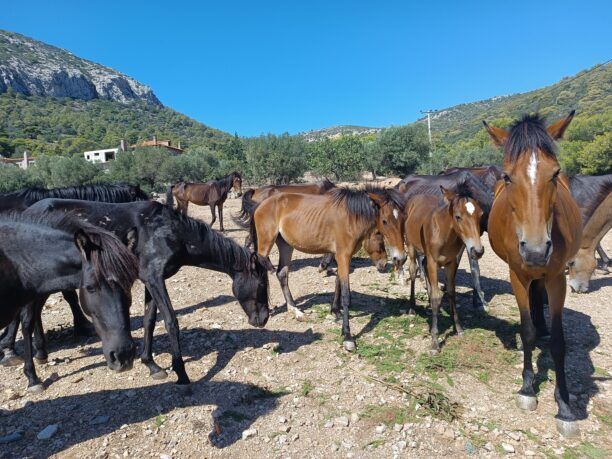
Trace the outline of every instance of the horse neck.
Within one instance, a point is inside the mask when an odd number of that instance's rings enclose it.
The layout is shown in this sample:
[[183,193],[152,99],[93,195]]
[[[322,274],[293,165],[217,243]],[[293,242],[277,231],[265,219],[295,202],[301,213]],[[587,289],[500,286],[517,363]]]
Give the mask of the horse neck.
[[233,277],[235,273],[243,268],[244,263],[248,262],[248,257],[242,253],[243,249],[230,239],[224,239],[210,228],[203,234],[201,227],[196,227],[187,230],[185,241],[186,251],[188,255],[186,264],[225,273]]
[[222,195],[230,191],[228,190],[232,187],[233,179],[233,174],[228,175],[228,176],[221,179],[216,182],[219,187],[221,189]]
[[445,204],[438,207],[432,212],[431,219],[436,225],[437,228],[445,230],[439,232],[441,238],[443,239],[444,245],[448,245],[451,243],[456,242],[461,240],[460,236],[455,230],[449,210],[450,204]]

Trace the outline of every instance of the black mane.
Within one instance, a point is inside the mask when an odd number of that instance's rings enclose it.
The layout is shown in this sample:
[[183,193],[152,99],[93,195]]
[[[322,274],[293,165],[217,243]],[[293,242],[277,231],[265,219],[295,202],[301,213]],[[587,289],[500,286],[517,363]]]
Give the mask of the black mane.
[[341,206],[345,206],[349,213],[358,219],[369,221],[375,219],[378,214],[378,210],[368,195],[366,191],[341,187],[337,187],[330,190],[327,194],[331,196],[333,205]]
[[27,206],[46,198],[76,199],[105,202],[113,202],[117,203],[121,202],[144,201],[148,200],[148,196],[137,186],[122,184],[113,185],[107,184],[97,184],[95,185],[83,185],[49,189],[35,187],[25,188],[3,196],[8,197],[13,196],[24,200]]
[[321,186],[324,191],[328,191],[334,188],[336,188],[336,184],[326,178],[324,178],[321,182]]
[[532,115],[525,115],[522,119],[515,122],[510,128],[508,137],[504,146],[504,153],[505,159],[513,162],[526,152],[530,153],[537,150],[541,150],[546,155],[553,158],[556,158],[556,146],[554,141],[546,129],[544,118],[537,114]]

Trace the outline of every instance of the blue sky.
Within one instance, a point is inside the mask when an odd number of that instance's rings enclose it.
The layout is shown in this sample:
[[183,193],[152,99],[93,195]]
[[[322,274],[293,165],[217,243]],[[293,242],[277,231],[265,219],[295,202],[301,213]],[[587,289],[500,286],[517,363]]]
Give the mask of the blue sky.
[[150,85],[164,104],[214,127],[248,136],[264,133],[295,132],[341,124],[385,126],[410,122],[418,118],[420,109],[442,108],[461,103],[538,88],[612,58],[612,2],[607,1],[438,1],[268,1],[113,1],[34,1],[1,3],[0,26],[69,50],[79,56],[110,66]]

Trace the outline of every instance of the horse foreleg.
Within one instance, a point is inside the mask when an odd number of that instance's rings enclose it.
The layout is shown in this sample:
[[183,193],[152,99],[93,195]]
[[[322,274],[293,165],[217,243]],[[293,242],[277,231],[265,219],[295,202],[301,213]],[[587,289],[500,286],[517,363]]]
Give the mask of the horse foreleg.
[[336,316],[336,320],[341,320],[342,316],[341,309],[341,284],[340,279],[337,275],[336,279],[334,296],[330,312]]
[[167,375],[166,371],[156,364],[152,355],[152,347],[154,331],[157,315],[157,306],[153,300],[149,290],[145,287],[145,311],[143,321],[144,334],[143,345],[143,349],[141,355],[141,362],[149,369],[150,375],[153,379],[165,379]]
[[280,284],[286,303],[288,311],[293,311],[295,318],[299,321],[304,320],[304,314],[296,305],[288,285],[289,267],[293,252],[293,247],[288,244],[280,235],[275,241],[279,251],[279,261],[276,274]]
[[457,309],[456,304],[456,274],[458,266],[456,262],[452,262],[445,267],[447,291],[449,302],[451,315],[454,321],[455,330],[458,335],[461,336],[463,335],[463,331]]
[[220,231],[223,232],[224,232],[223,218],[223,203],[217,205],[220,223]]
[[3,333],[2,338],[0,341],[0,349],[3,355],[2,360],[0,360],[0,365],[8,367],[11,366],[16,366],[23,363],[23,359],[15,353],[15,343],[20,321],[19,317],[17,317],[6,327]]
[[340,283],[342,311],[342,333],[344,340],[343,344],[345,349],[350,352],[355,351],[356,347],[355,341],[350,332],[349,313],[351,298],[349,278],[351,254],[336,254],[336,259],[338,266],[338,278]]
[[210,207],[211,212],[212,216],[212,219],[210,225],[212,227],[216,220],[215,204],[211,204]]
[[38,363],[45,364],[48,360],[47,343],[42,323],[42,311],[47,298],[48,296],[34,304],[34,324],[33,331],[35,352],[34,357]]
[[438,265],[432,257],[428,257],[425,267],[427,277],[429,298],[432,311],[432,316],[430,332],[432,341],[430,353],[434,355],[439,353],[440,349],[438,339],[438,319],[439,311],[443,294],[438,283]]
[[547,328],[544,313],[544,306],[547,301],[546,291],[544,281],[540,279],[540,280],[533,280],[529,290],[529,297],[531,317],[536,330],[536,337],[546,339],[550,339],[550,334]]
[[37,300],[35,300],[25,306],[21,313],[21,318],[22,332],[24,344],[24,373],[28,380],[28,384],[27,391],[33,393],[39,393],[43,391],[44,387],[36,373],[33,359],[32,336],[35,311]]
[[485,299],[483,290],[482,290],[480,282],[480,271],[479,264],[478,260],[468,256],[473,282],[474,288],[472,298],[472,304],[474,309],[479,309],[478,301],[480,301],[481,306],[482,310],[487,311],[488,305]]
[[191,383],[186,373],[180,345],[179,328],[178,322],[165,286],[163,276],[159,275],[145,281],[145,286],[149,291],[152,297],[153,302],[160,310],[164,319],[164,324],[170,340],[172,355],[172,365],[173,369],[177,375],[177,384],[183,385]]
[[511,285],[519,308],[521,322],[520,325],[520,332],[523,350],[523,373],[522,371],[523,384],[517,395],[516,400],[517,405],[520,409],[532,411],[536,409],[537,405],[537,401],[533,385],[535,375],[534,374],[532,360],[532,353],[536,338],[536,332],[532,320],[530,311],[529,290],[530,281],[521,278],[511,269],[510,274]]
[[73,315],[74,331],[75,336],[88,337],[95,335],[95,329],[92,323],[87,318],[81,309],[76,291],[72,290],[62,291],[63,297],[69,305]]

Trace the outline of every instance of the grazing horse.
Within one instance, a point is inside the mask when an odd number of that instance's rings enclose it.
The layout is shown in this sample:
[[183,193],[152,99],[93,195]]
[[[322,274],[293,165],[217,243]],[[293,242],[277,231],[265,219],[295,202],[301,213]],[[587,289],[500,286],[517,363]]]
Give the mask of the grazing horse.
[[331,310],[339,317],[342,304],[342,331],[345,349],[352,352],[355,348],[355,342],[350,333],[349,322],[350,293],[349,278],[350,260],[363,241],[376,228],[390,243],[393,261],[401,265],[405,260],[403,241],[403,201],[397,191],[368,187],[364,190],[355,190],[336,188],[323,195],[312,195],[293,193],[279,193],[263,201],[254,212],[251,227],[251,237],[259,254],[267,258],[275,242],[279,250],[279,260],[277,275],[289,310],[293,310],[298,321],[304,314],[298,309],[288,287],[289,266],[294,248],[306,253],[315,254],[334,253],[338,264],[335,294]]
[[189,202],[202,206],[209,205],[211,210],[212,217],[211,226],[216,222],[216,215],[215,208],[218,209],[220,224],[220,230],[224,232],[223,219],[223,205],[227,198],[228,192],[232,187],[240,196],[242,193],[242,175],[237,172],[233,172],[225,177],[203,183],[189,183],[181,182],[177,184],[169,186],[166,195],[166,204],[172,207],[176,197],[178,209],[185,215],[187,215]]
[[[245,192],[242,197],[242,206],[239,214],[233,217],[234,222],[239,226],[245,229],[249,229],[254,212],[258,205],[264,200],[276,194],[283,192],[306,194],[319,195],[327,193],[328,191],[336,188],[336,184],[326,179],[320,182],[301,184],[275,185],[269,185],[255,189],[250,189]],[[387,263],[387,255],[384,243],[384,239],[378,231],[374,231],[369,238],[366,238],[363,243],[363,248],[368,254],[372,262],[379,272],[385,272]],[[320,272],[327,270],[333,261],[334,257],[331,253],[325,255],[320,262],[319,269]],[[250,247],[252,243],[250,235],[246,235],[245,246]]]
[[580,248],[575,257],[568,263],[569,271],[569,284],[572,290],[579,293],[588,292],[590,279],[597,265],[595,254],[596,249],[600,254],[607,270],[609,262],[606,255],[600,245],[600,241],[612,227],[612,174],[602,176],[575,176],[570,178],[570,185],[572,193],[580,209],[582,216],[583,230]]
[[557,426],[560,433],[566,436],[577,435],[578,429],[577,420],[570,407],[565,372],[565,343],[562,320],[566,289],[565,267],[579,249],[582,229],[580,211],[570,192],[568,179],[561,171],[556,155],[555,140],[561,138],[574,115],[573,110],[568,116],[546,127],[540,116],[526,116],[513,124],[509,131],[484,124],[495,144],[504,148],[503,179],[498,185],[489,219],[489,237],[492,248],[499,257],[509,265],[511,284],[519,307],[524,358],[523,367],[523,385],[516,397],[518,408],[533,411],[537,405],[533,384],[532,352],[536,338],[536,328],[532,319],[532,311],[542,309],[547,296],[551,319],[551,336],[550,347],[555,366],[556,379],[555,398],[558,405]]
[[28,391],[40,393],[44,388],[35,371],[32,355],[31,337],[34,317],[34,304],[43,305],[49,294],[64,290],[80,289],[82,305],[92,318],[95,328],[102,340],[104,354],[108,367],[117,371],[130,369],[134,360],[135,347],[130,334],[129,311],[131,300],[130,291],[138,270],[136,259],[116,237],[107,231],[66,215],[43,215],[35,216],[11,213],[0,216],[0,321],[0,329],[17,320],[20,310],[24,338],[25,358],[24,372],[28,380]]
[[439,175],[448,175],[457,172],[465,171],[469,172],[481,180],[481,181],[492,193],[498,180],[502,179],[502,169],[495,165],[488,165],[490,166],[466,167],[452,167],[440,173]]
[[455,330],[459,336],[463,333],[456,307],[455,288],[455,278],[459,262],[458,255],[466,248],[470,258],[479,259],[485,252],[480,240],[481,233],[480,226],[482,211],[477,201],[472,198],[470,192],[464,184],[459,184],[456,193],[441,187],[443,202],[435,195],[416,195],[406,203],[405,234],[411,283],[410,290],[410,312],[414,314],[415,296],[416,257],[418,251],[425,256],[426,264],[425,268],[429,299],[432,311],[431,336],[432,340],[431,353],[439,353],[437,320],[443,294],[438,284],[438,268],[444,266],[451,314],[454,320]]
[[[148,201],[148,196],[137,186],[122,184],[113,185],[107,184],[98,184],[94,185],[85,185],[51,189],[45,189],[33,187],[23,189],[10,193],[0,195],[0,212],[7,211],[22,211],[39,200],[50,198],[77,199],[106,202],[119,202]],[[92,324],[83,314],[79,306],[78,297],[74,291],[64,291],[63,295],[70,307],[74,318],[74,332],[76,336],[90,336],[94,331]],[[9,366],[21,363],[21,360],[12,355],[5,354],[0,364]],[[0,343],[1,348],[5,342],[6,333],[3,333]]]
[[[443,198],[439,187],[443,187],[455,191],[459,183],[468,190],[473,199],[477,201],[482,211],[482,215],[480,225],[481,232],[486,231],[489,214],[493,198],[493,194],[482,181],[466,169],[442,175],[431,176],[411,175],[402,180],[396,187],[404,196],[407,201],[413,196],[423,194],[429,194]],[[487,304],[480,283],[480,272],[478,260],[469,256],[469,261],[474,285],[473,298],[473,307],[478,309],[478,301],[479,299],[483,309],[487,310]],[[464,251],[461,251],[459,255],[459,261]],[[402,273],[400,273],[400,281],[402,278]]]
[[180,346],[178,322],[164,280],[176,274],[182,266],[194,266],[210,269],[228,274],[232,279],[232,290],[248,318],[249,324],[256,327],[264,327],[269,317],[268,298],[268,277],[266,261],[213,230],[205,223],[192,219],[157,202],[140,202],[116,204],[71,200],[53,200],[40,201],[28,209],[25,213],[71,212],[112,232],[125,242],[139,259],[139,277],[145,286],[144,345],[140,359],[148,368],[153,379],[164,379],[168,374],[154,362],[152,355],[152,341],[158,307],[162,314],[172,349],[172,366],[178,377],[177,384],[189,384],[189,378],[185,370]]

